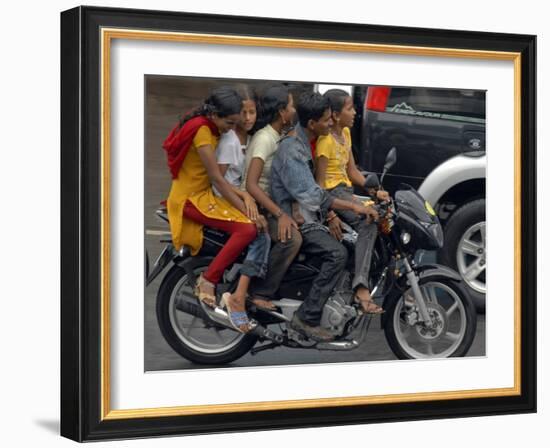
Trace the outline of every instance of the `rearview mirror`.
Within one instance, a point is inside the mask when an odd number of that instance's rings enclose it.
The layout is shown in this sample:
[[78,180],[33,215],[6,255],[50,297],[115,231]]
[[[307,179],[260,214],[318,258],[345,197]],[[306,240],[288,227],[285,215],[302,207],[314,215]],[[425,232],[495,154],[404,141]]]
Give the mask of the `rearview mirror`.
[[396,147],[392,147],[388,153],[386,157],[385,164],[383,170],[385,173],[389,170],[395,165],[396,161]]
[[396,161],[396,147],[392,147],[388,153],[386,157],[386,158],[381,179],[381,183],[382,183],[387,172],[388,171],[395,165]]

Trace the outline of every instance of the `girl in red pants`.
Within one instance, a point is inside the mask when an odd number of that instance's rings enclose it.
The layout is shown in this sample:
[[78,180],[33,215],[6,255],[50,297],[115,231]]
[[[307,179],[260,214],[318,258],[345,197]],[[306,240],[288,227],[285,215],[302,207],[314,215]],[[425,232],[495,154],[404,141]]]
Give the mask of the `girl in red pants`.
[[[240,117],[242,99],[234,89],[227,87],[221,87],[214,90],[201,107],[185,118],[172,131],[165,141],[163,147],[167,151],[168,163],[172,176],[172,184],[167,203],[171,231],[174,246],[178,251],[183,244],[189,247],[192,255],[196,255],[202,246],[203,236],[202,229],[204,225],[221,230],[230,234],[230,238],[203,274],[199,277],[196,287],[198,298],[210,307],[216,307],[215,286],[220,280],[224,271],[255,238],[257,234],[257,227],[246,215],[246,206],[222,175],[217,164],[215,149],[220,135],[234,128]],[[229,316],[235,328],[242,332],[250,331],[252,326],[246,314],[243,294],[232,294],[226,301]],[[212,189],[214,185],[221,196],[216,196]]]

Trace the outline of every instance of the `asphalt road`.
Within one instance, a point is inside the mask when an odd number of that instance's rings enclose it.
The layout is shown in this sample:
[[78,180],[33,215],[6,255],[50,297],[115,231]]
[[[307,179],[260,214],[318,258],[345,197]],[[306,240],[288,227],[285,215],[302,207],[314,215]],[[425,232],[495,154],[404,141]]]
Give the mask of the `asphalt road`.
[[[300,364],[370,361],[384,361],[397,359],[391,350],[380,327],[380,320],[376,317],[371,323],[366,339],[360,347],[352,351],[346,352],[324,351],[279,347],[275,349],[263,351],[253,356],[248,354],[236,361],[223,367],[235,367]],[[198,365],[192,363],[183,358],[170,347],[161,334],[156,318],[156,295],[164,274],[169,271],[167,267],[165,272],[152,282],[145,290],[145,340],[144,351],[145,371],[192,369],[211,367]],[[467,356],[484,356],[486,352],[485,329],[485,315],[478,315],[476,336]],[[146,239],[151,264],[164,246],[158,242],[160,236],[148,235]],[[155,231],[161,231],[163,226],[156,226]],[[431,261],[429,254],[427,261]]]
[[[162,141],[177,121],[180,114],[197,105],[218,82],[214,80],[194,81],[191,89],[188,80],[180,78],[150,76],[146,77],[146,136],[145,161],[146,165],[145,182],[145,245],[152,264],[164,246],[159,242],[159,234],[168,229],[153,214],[160,201],[167,197],[171,181],[166,165],[164,152],[161,147]],[[248,354],[226,367],[232,367],[321,363],[361,361],[380,361],[396,359],[389,347],[379,324],[379,320],[374,318],[363,346],[349,352],[322,352],[315,350],[280,348],[261,352],[254,356]],[[162,275],[146,288],[144,302],[145,320],[144,358],[146,371],[163,370],[196,369],[204,366],[194,365],[172,350],[161,334],[157,323],[155,309],[156,296],[162,277]],[[477,334],[468,356],[485,356],[485,316],[479,315],[478,319]]]

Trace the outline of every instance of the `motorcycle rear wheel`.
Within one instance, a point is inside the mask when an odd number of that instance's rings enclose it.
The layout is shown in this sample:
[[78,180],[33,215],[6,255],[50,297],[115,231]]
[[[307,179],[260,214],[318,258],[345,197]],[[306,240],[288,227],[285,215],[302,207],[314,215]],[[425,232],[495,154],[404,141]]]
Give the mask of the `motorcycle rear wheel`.
[[387,311],[385,330],[385,335],[392,351],[400,359],[415,359],[461,357],[466,355],[472,344],[475,336],[477,324],[477,316],[475,308],[465,288],[455,281],[439,276],[420,279],[419,285],[423,295],[426,299],[428,310],[436,325],[430,330],[417,320],[419,313],[414,300],[410,301],[414,294],[410,288],[394,301]]
[[[257,336],[242,334],[201,318],[205,314],[193,292],[193,288],[189,285],[187,273],[179,265],[174,265],[164,278],[158,292],[156,307],[157,319],[161,332],[168,343],[176,352],[193,363],[207,365],[217,365],[230,363],[244,356],[257,342]],[[193,274],[197,276],[208,267],[207,266],[196,266]]]

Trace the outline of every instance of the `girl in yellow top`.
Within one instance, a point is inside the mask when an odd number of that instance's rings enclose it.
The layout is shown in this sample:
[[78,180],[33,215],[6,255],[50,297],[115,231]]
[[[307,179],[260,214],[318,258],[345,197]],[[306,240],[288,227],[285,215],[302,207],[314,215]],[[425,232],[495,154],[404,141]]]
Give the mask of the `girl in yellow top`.
[[[333,123],[331,131],[328,135],[319,137],[315,149],[315,171],[316,179],[320,186],[330,192],[332,196],[345,200],[354,201],[352,185],[364,187],[366,183],[366,179],[357,168],[353,156],[350,129],[353,125],[356,113],[351,96],[342,89],[332,89],[323,94],[328,100],[331,108]],[[329,214],[328,222],[331,233],[339,240],[342,236],[341,221],[345,222],[358,232],[358,237],[355,250],[355,275],[352,285],[356,295],[356,300],[361,303],[366,313],[375,314],[384,313],[383,309],[374,302],[370,294],[368,281],[371,258],[377,235],[377,227],[375,223],[370,223],[360,216],[350,211],[339,211]],[[389,194],[384,191],[377,191],[377,197],[381,200],[389,200]]]
[[[222,175],[218,167],[215,150],[220,135],[234,128],[240,117],[242,99],[234,89],[227,87],[221,87],[214,90],[201,107],[184,119],[170,134],[165,141],[163,146],[168,156],[168,163],[173,179],[167,205],[171,231],[174,246],[178,251],[184,244],[190,248],[192,255],[196,255],[202,246],[203,236],[202,229],[204,225],[221,230],[231,235],[229,239],[197,282],[196,292],[200,300],[210,307],[216,306],[215,286],[220,280],[225,270],[256,237],[256,225],[247,217],[245,204]],[[244,300],[246,294],[232,294],[226,302],[230,318],[235,328],[244,333],[252,328],[246,314]],[[215,186],[221,197],[214,194],[212,186]]]

